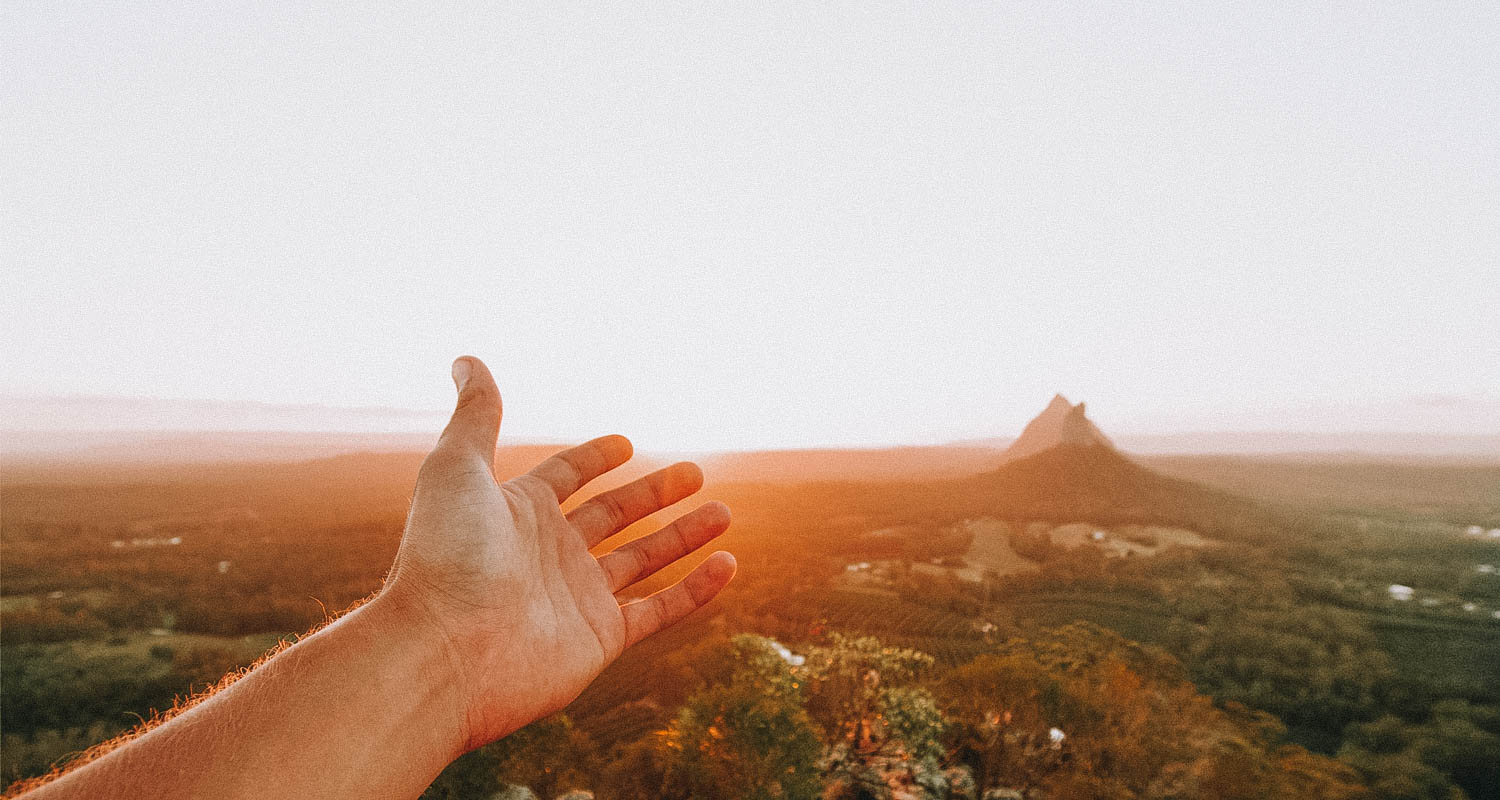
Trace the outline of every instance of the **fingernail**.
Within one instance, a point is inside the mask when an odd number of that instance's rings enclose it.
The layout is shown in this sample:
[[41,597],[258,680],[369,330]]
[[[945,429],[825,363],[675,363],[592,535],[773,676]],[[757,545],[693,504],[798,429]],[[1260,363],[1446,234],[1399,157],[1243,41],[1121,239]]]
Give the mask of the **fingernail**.
[[452,377],[458,391],[462,392],[470,377],[471,373],[471,366],[470,361],[466,358],[459,358],[453,363],[452,370]]

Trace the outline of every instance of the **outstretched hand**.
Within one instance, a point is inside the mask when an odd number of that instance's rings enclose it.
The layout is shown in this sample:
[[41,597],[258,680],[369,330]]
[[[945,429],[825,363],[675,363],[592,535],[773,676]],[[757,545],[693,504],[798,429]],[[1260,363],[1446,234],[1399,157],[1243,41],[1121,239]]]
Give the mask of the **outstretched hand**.
[[593,479],[625,463],[633,453],[629,441],[608,435],[555,455],[520,477],[499,484],[491,473],[501,416],[501,398],[489,370],[476,358],[457,359],[452,372],[458,391],[457,407],[440,440],[421,468],[406,529],[383,596],[409,611],[416,623],[432,627],[451,661],[468,747],[480,746],[566,705],[627,647],[676,622],[711,600],[733,577],[736,562],[728,552],[716,552],[676,584],[642,599],[622,603],[618,593],[703,546],[729,527],[729,511],[722,503],[706,503],[660,530],[596,557],[589,550],[630,524],[699,491],[704,477],[696,464],[678,463],[596,496],[564,515],[560,505]]
[[281,796],[326,798],[417,797],[452,759],[563,707],[627,647],[687,616],[713,598],[732,578],[736,565],[730,554],[717,551],[676,584],[642,599],[620,602],[619,593],[701,547],[728,528],[728,509],[708,502],[664,528],[596,557],[589,550],[630,524],[695,493],[703,483],[698,467],[682,462],[592,498],[565,514],[560,505],[586,484],[630,459],[631,445],[618,435],[600,438],[547,459],[529,473],[500,485],[491,472],[501,415],[499,391],[485,365],[466,356],[453,364],[459,399],[452,419],[421,468],[403,540],[384,587],[373,599],[217,689],[198,696],[169,717],[90,751],[61,775],[43,777],[28,787],[27,798],[260,798],[273,785]]

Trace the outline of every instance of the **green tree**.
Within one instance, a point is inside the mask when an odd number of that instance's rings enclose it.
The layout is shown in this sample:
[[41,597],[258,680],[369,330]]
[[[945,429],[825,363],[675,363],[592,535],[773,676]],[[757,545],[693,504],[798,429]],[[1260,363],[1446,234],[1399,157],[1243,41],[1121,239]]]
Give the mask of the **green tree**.
[[529,787],[540,796],[549,797],[566,790],[591,785],[594,772],[595,748],[587,736],[576,729],[567,715],[557,714],[532,723],[497,741],[462,756],[446,769],[422,796],[430,800],[462,800],[475,797],[487,797],[508,783]]
[[880,719],[880,704],[884,690],[911,684],[930,669],[934,662],[932,656],[915,650],[887,646],[874,637],[854,637],[839,633],[831,633],[827,645],[810,648],[805,663],[796,674],[807,682],[809,695],[808,710],[835,742],[844,742],[859,746],[874,733],[873,728]]
[[1477,800],[1500,797],[1500,721],[1493,707],[1473,706],[1465,701],[1437,702],[1429,719],[1417,725],[1388,714],[1369,723],[1351,725],[1339,757],[1360,771],[1384,797],[1418,800],[1446,800],[1462,789],[1464,796]]
[[663,736],[658,732],[616,747],[607,759],[596,787],[602,788],[607,787],[607,797],[611,800],[657,800],[665,795],[667,761],[671,754],[664,746]]
[[1062,797],[1255,798],[1272,796],[1351,800],[1366,796],[1357,775],[1334,760],[1300,750],[1275,749],[1285,729],[1270,716],[1233,703],[1221,710],[1186,680],[1181,667],[1170,656],[1093,625],[1075,623],[1030,639],[1014,639],[994,653],[959,667],[941,683],[938,693],[954,725],[951,740],[958,756],[973,767],[982,788],[1002,786]]
[[817,765],[822,746],[816,727],[804,708],[803,686],[769,639],[743,634],[732,640],[737,665],[728,683],[708,686],[690,695],[665,735],[666,773],[662,796],[712,800],[745,798],[749,800],[810,800],[817,797],[821,786]]
[[905,747],[912,757],[919,760],[937,762],[945,754],[942,739],[946,724],[931,693],[924,688],[908,687],[890,687],[881,691],[878,706],[879,712],[891,738]]

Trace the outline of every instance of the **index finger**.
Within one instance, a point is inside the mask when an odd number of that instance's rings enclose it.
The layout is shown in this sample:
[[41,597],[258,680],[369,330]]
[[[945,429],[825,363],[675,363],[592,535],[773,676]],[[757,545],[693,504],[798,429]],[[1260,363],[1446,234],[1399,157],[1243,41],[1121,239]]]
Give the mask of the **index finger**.
[[628,439],[619,435],[611,435],[597,438],[549,457],[527,473],[540,479],[552,488],[559,502],[563,502],[586,484],[603,474],[620,466],[630,459],[634,449]]

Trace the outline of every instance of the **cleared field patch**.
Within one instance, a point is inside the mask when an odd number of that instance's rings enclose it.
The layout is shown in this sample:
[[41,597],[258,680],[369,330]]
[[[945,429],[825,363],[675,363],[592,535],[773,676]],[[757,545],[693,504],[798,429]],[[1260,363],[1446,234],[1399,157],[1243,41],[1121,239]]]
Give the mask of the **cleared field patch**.
[[1016,574],[1039,571],[1040,567],[1036,562],[1021,555],[1014,550],[1010,541],[1010,527],[1002,521],[989,518],[968,521],[962,524],[974,533],[973,543],[963,558],[973,567],[990,570],[1000,575]]
[[1182,528],[1152,525],[1126,525],[1111,527],[1098,526],[1088,523],[1069,523],[1054,528],[1047,534],[1053,543],[1071,549],[1087,544],[1093,544],[1103,549],[1108,556],[1151,556],[1171,547],[1201,548],[1210,544],[1208,540],[1195,532]]
[[110,591],[99,589],[82,589],[67,591],[55,591],[45,594],[24,594],[0,596],[0,612],[17,612],[36,611],[47,606],[79,606],[95,609],[104,607],[114,596]]
[[12,595],[0,597],[0,612],[23,612],[36,611],[40,606],[40,598],[34,595]]

